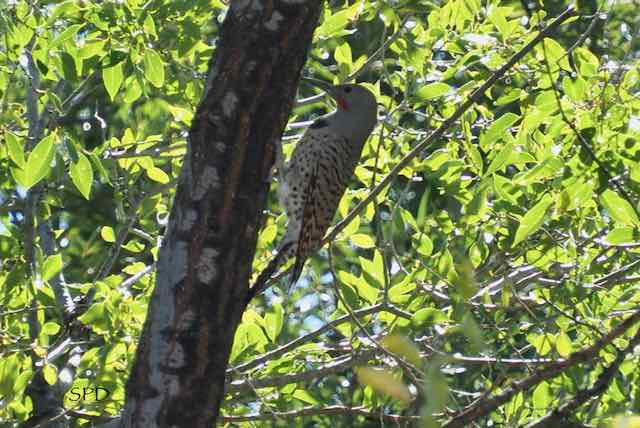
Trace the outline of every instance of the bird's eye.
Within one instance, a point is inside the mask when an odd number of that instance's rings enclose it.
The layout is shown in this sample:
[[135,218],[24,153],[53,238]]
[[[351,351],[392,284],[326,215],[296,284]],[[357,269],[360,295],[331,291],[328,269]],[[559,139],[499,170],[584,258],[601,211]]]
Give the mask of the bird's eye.
[[345,87],[344,90],[345,93],[350,93],[352,89],[351,87]]

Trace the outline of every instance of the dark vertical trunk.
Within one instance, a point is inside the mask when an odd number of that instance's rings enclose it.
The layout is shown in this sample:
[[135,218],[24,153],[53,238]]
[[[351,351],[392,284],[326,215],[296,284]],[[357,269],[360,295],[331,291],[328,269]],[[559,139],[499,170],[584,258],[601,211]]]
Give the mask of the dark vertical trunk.
[[160,252],[157,270],[157,280],[127,390],[122,426],[150,427],[155,426],[208,427],[214,424],[224,395],[225,373],[235,331],[242,315],[257,237],[260,213],[265,204],[268,188],[268,177],[274,158],[273,146],[280,138],[290,113],[301,69],[304,64],[322,5],[320,0],[233,0],[222,27],[216,54],[210,62],[205,94],[192,123],[188,153],[185,157],[164,243]]

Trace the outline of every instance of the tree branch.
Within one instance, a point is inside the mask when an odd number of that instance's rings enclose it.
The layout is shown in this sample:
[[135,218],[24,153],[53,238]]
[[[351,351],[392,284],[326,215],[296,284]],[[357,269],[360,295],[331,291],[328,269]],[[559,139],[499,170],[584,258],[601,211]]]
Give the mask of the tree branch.
[[614,340],[627,332],[636,322],[640,321],[640,308],[625,320],[607,334],[599,339],[591,346],[571,354],[566,360],[555,362],[535,371],[532,375],[514,382],[501,393],[493,396],[487,397],[469,406],[454,416],[448,423],[444,424],[441,428],[464,428],[472,421],[476,421],[481,417],[485,416],[507,402],[518,393],[528,389],[542,381],[556,376],[565,370],[578,364],[595,359],[600,351]]
[[558,425],[563,421],[567,420],[574,414],[576,409],[591,399],[605,392],[618,372],[620,366],[628,355],[633,353],[634,349],[640,342],[640,330],[638,330],[625,348],[617,353],[615,360],[607,367],[602,372],[592,387],[578,391],[574,398],[568,402],[558,407],[551,412],[526,427],[529,428],[544,428]]
[[[266,353],[246,363],[241,364],[231,369],[226,370],[228,375],[235,371],[246,371],[257,367],[292,350],[301,345],[312,340],[326,332],[331,330],[343,323],[350,321],[351,315],[347,314],[343,316],[325,324],[321,327],[305,335],[293,340],[282,346]],[[386,305],[378,304],[355,311],[354,314],[359,317],[373,314],[385,309]]]
[[241,416],[220,416],[219,422],[231,423],[285,419],[290,419],[302,417],[319,416],[328,416],[345,415],[362,416],[380,421],[400,423],[398,422],[416,422],[420,420],[420,416],[410,416],[391,414],[385,414],[381,412],[374,412],[367,410],[363,407],[352,407],[336,405],[321,408],[311,407],[306,407],[302,409],[286,412],[278,412]]

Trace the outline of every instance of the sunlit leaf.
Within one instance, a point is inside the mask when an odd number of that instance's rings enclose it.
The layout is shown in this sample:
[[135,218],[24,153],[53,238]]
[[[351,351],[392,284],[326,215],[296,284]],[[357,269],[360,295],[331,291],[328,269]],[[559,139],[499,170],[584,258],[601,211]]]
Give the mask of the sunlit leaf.
[[103,226],[101,229],[100,234],[102,238],[104,241],[112,243],[116,241],[115,233],[112,227],[107,226]]
[[512,245],[514,247],[534,233],[539,229],[544,221],[545,215],[548,209],[553,203],[553,199],[549,194],[545,194],[522,218],[519,225]]
[[170,177],[161,169],[157,167],[151,167],[153,168],[146,169],[147,176],[152,180],[162,184],[166,184],[170,181]]
[[546,409],[548,405],[552,402],[553,398],[550,393],[549,384],[545,381],[541,381],[536,387],[533,392],[532,396],[533,406],[537,409]]
[[637,214],[629,202],[620,196],[614,191],[610,189],[606,189],[600,196],[600,200],[610,216],[619,224],[629,226],[633,225],[637,226],[640,225],[640,221]]
[[369,367],[356,367],[354,369],[359,381],[363,384],[371,386],[375,390],[379,392],[392,397],[405,403],[411,402],[411,395],[407,386],[393,375],[391,371],[383,369],[376,369]]
[[416,326],[431,325],[439,323],[447,322],[448,318],[440,309],[434,308],[422,308],[413,313],[412,321]]
[[507,112],[494,121],[484,133],[480,136],[480,143],[481,147],[491,147],[495,142],[503,139],[505,134],[513,124],[519,120],[520,116],[510,112]]
[[43,376],[46,382],[50,385],[54,385],[57,381],[57,374],[58,374],[56,366],[52,365],[53,364],[46,363],[43,367]]
[[620,417],[613,418],[608,426],[611,428],[640,428],[640,416],[618,416]]
[[64,30],[49,44],[48,49],[54,49],[61,45],[75,36],[78,32],[85,24],[73,24],[68,27]]
[[565,357],[569,356],[573,351],[573,345],[571,340],[567,334],[563,332],[561,332],[557,335],[555,345],[557,350],[560,356]]
[[93,180],[93,171],[90,160],[82,153],[78,151],[78,158],[77,162],[72,162],[69,170],[69,174],[75,186],[86,199],[89,199]]
[[279,304],[275,304],[270,308],[271,310],[265,316],[265,329],[269,338],[273,342],[275,342],[282,329],[284,316],[283,307]]
[[26,187],[29,188],[35,185],[49,174],[55,150],[55,134],[49,134],[38,143],[28,156],[24,170]]
[[42,280],[47,281],[62,270],[62,254],[54,254],[46,258],[42,266]]
[[448,93],[451,89],[447,84],[441,82],[437,82],[422,86],[416,91],[415,96],[420,100],[425,101],[433,99],[444,95]]
[[110,67],[105,68],[102,70],[102,74],[104,85],[109,95],[111,100],[113,101],[119,90],[123,80],[123,67],[121,62]]
[[20,168],[25,168],[25,161],[23,145],[13,133],[6,131],[5,134],[5,139],[7,146],[9,156],[12,161]]
[[510,142],[503,147],[492,161],[489,166],[484,176],[488,176],[494,173],[503,168],[511,156],[515,146],[513,142]]
[[404,358],[414,365],[419,367],[421,365],[422,361],[419,350],[415,344],[404,335],[396,334],[392,334],[384,337],[380,342],[383,347],[391,352]]
[[158,88],[162,87],[164,83],[165,75],[164,68],[164,64],[159,54],[155,50],[151,49],[146,49],[144,56],[144,70],[146,79],[154,86]]
[[350,236],[350,239],[353,244],[361,248],[371,248],[375,247],[375,242],[373,238],[369,235],[367,234],[355,234]]

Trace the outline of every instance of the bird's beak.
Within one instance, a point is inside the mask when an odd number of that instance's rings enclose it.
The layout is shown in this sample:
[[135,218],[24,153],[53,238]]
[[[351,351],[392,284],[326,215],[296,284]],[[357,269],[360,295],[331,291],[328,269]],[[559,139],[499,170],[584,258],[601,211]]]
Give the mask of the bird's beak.
[[336,90],[334,86],[326,82],[313,78],[308,77],[304,77],[303,80],[316,87],[324,91],[329,94],[329,95],[335,99],[337,94]]
[[333,98],[341,109],[345,110],[349,110],[349,106],[343,96],[340,95],[338,90],[335,86],[320,80],[312,78],[306,77],[305,76],[304,80],[309,82],[310,84],[319,88],[323,90]]

